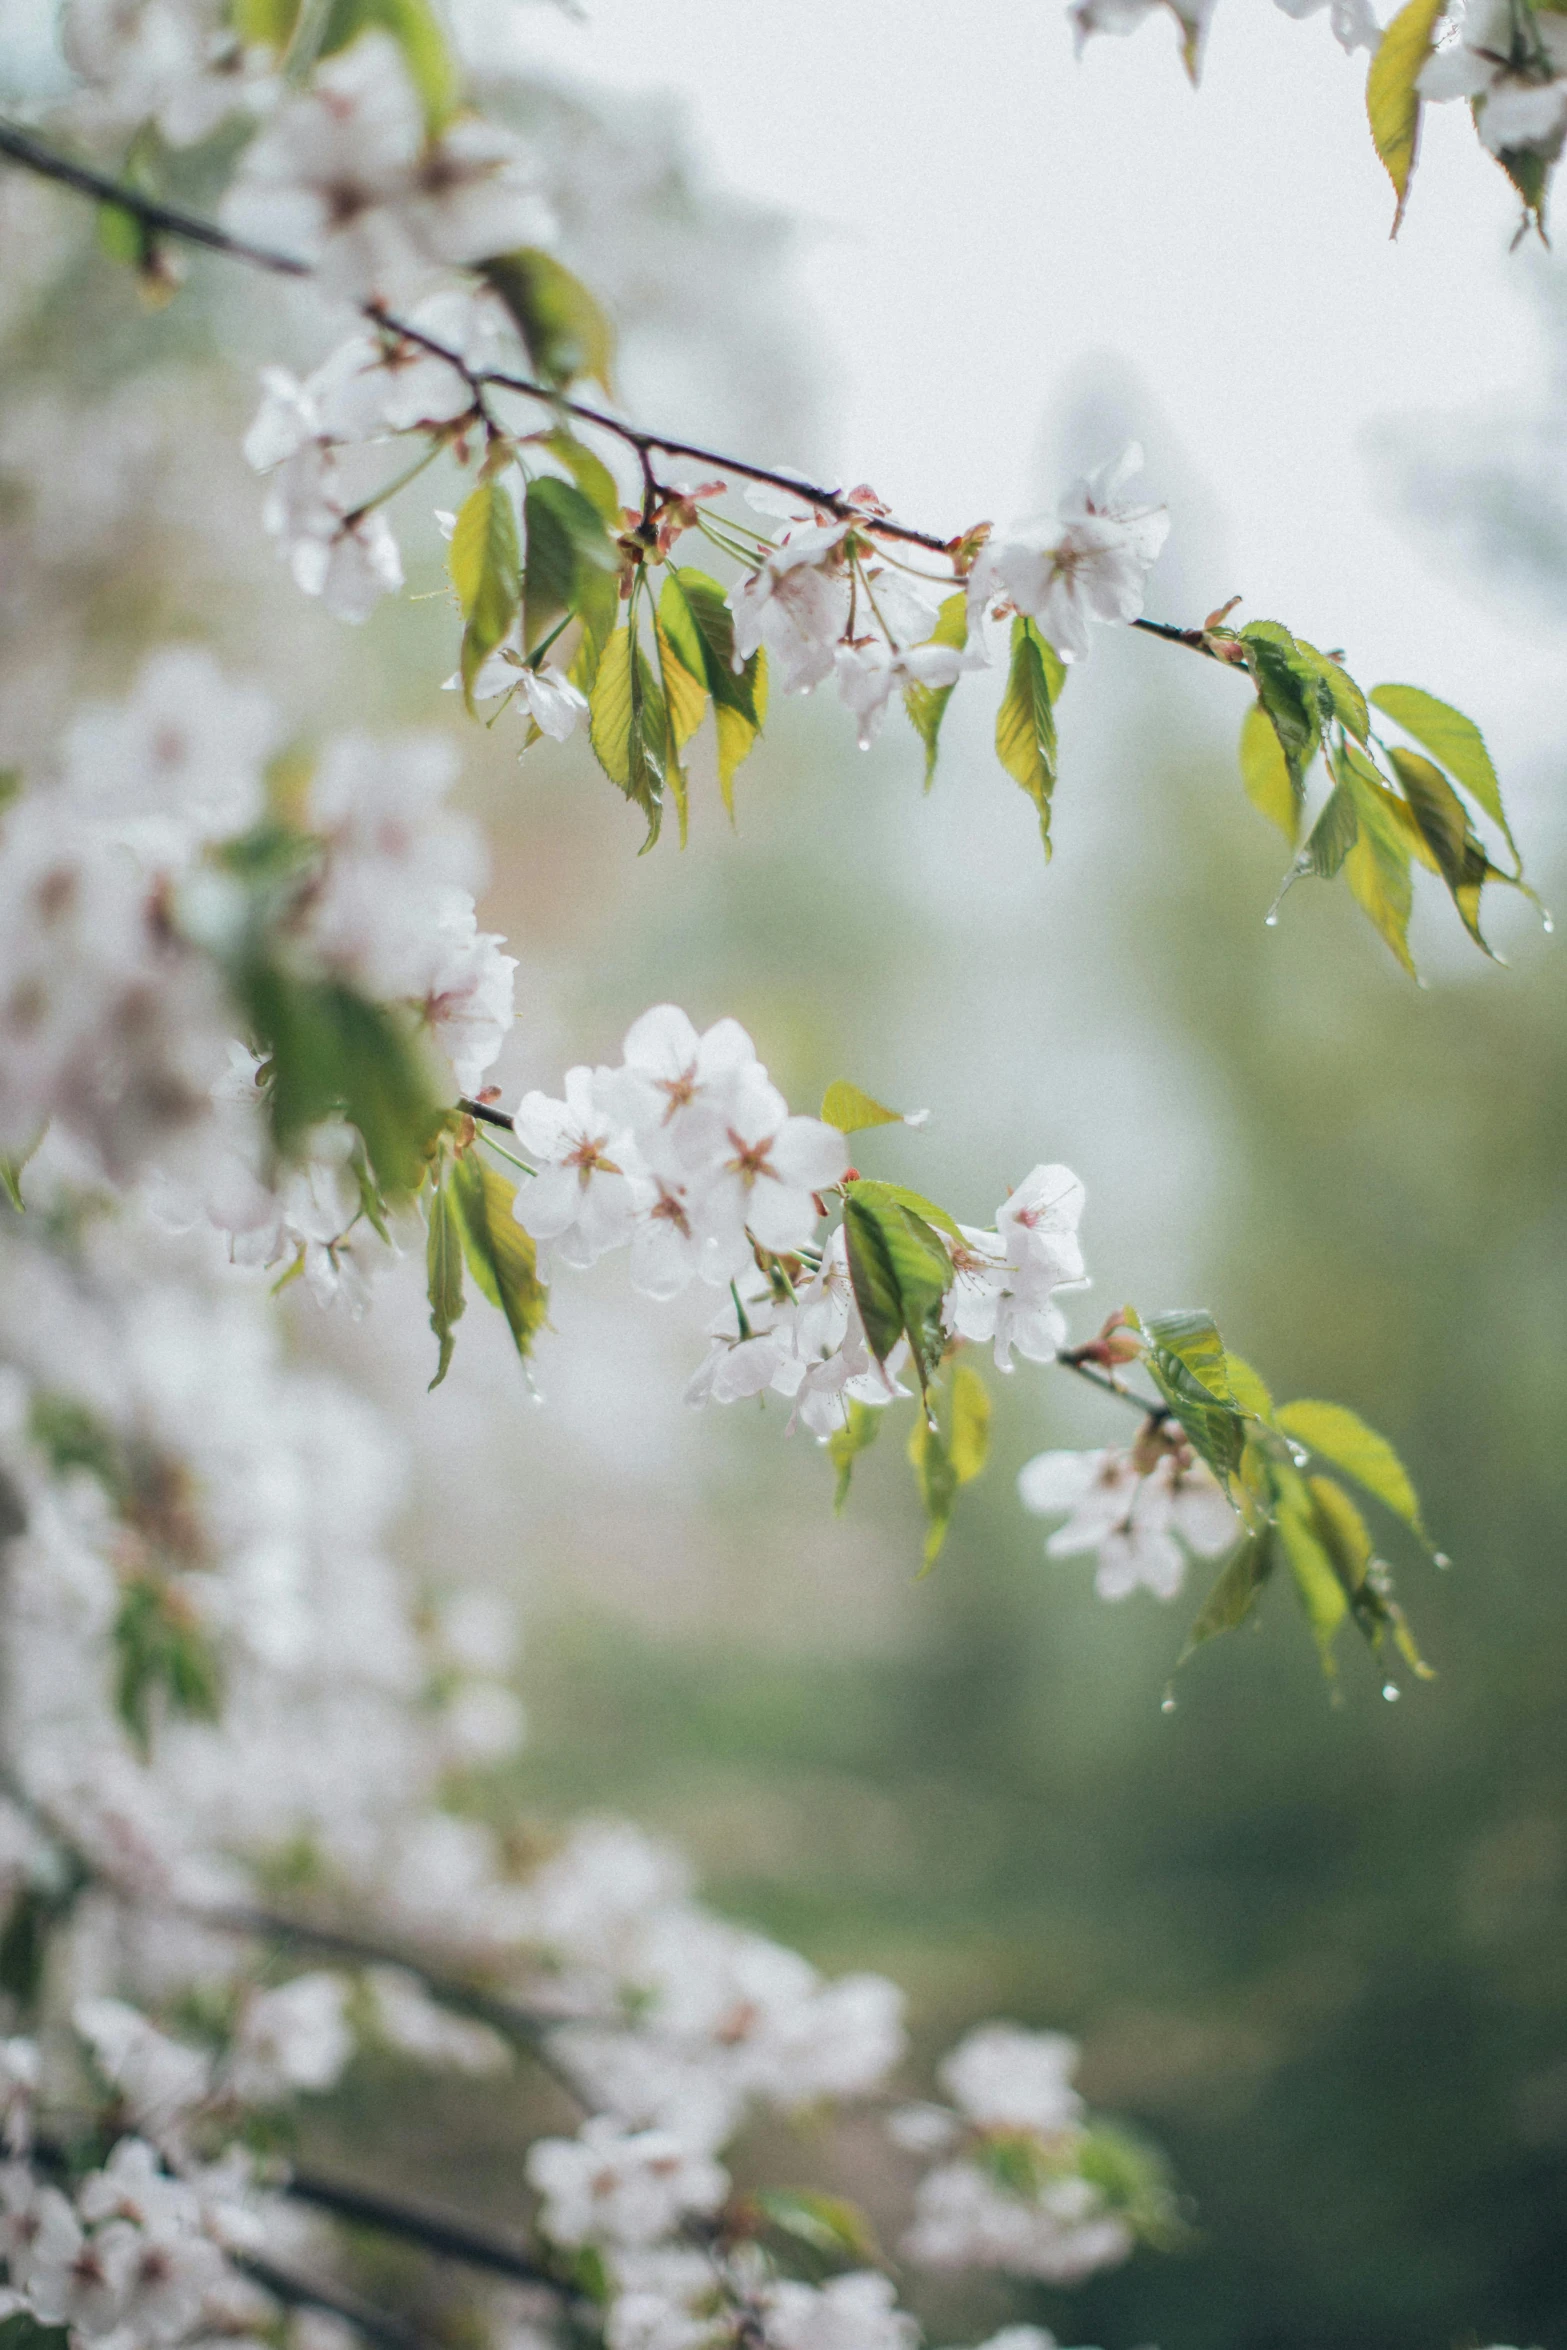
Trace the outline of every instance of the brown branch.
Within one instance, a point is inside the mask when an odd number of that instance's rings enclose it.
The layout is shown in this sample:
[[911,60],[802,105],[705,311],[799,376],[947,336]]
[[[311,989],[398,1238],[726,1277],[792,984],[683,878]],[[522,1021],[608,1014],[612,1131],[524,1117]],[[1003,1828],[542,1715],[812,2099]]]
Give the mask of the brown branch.
[[414,2244],[435,2256],[521,2282],[566,2292],[560,2280],[519,2248],[457,2220],[433,2213],[380,2193],[349,2186],[304,2169],[294,2169],[284,2189],[290,2197],[324,2211],[347,2224],[361,2226]]
[[[868,514],[838,490],[635,425],[533,379],[503,371],[471,368],[460,353],[373,302],[356,306],[369,322],[450,365],[472,389],[481,408],[485,389],[506,390],[539,400],[578,421],[615,436],[637,454],[648,494],[668,495],[668,485],[657,482],[650,461],[654,453],[695,463],[784,491],[872,536],[950,557],[959,541]],[[278,274],[309,280],[317,274],[310,262],[235,238],[215,224],[156,201],[102,173],[63,157],[18,127],[0,120],[0,154],[41,176],[130,215],[151,230]],[[1139,619],[1132,626],[1210,657],[1217,657],[1204,631]]]

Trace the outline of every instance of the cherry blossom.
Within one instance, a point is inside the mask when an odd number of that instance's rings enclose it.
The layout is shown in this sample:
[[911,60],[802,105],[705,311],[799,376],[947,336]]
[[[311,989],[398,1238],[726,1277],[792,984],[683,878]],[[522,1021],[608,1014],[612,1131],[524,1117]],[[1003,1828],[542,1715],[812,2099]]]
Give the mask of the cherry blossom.
[[832,523],[791,530],[748,579],[730,594],[737,665],[764,646],[785,691],[806,691],[833,674],[837,647],[851,620],[852,587],[842,552],[849,524]]
[[689,2150],[673,2134],[662,2130],[626,2131],[608,2116],[589,2119],[576,2140],[541,2139],[530,2149],[526,2175],[542,2197],[541,2224],[555,2242],[569,2246],[592,2242],[646,2246],[673,2234],[686,2214],[713,2212],[728,2194],[728,2174],[709,2156]]
[[1567,24],[1546,10],[1521,15],[1508,0],[1465,0],[1456,37],[1435,51],[1421,71],[1417,84],[1421,97],[1438,102],[1460,97],[1471,101],[1480,138],[1493,155],[1512,149],[1529,149],[1555,159],[1567,134]]
[[535,1089],[524,1096],[513,1121],[518,1139],[538,1170],[519,1190],[514,1213],[536,1240],[546,1241],[566,1263],[583,1267],[630,1238],[637,1213],[648,1203],[649,1187],[628,1128],[613,1114],[606,1073],[581,1065],[565,1072],[563,1100],[553,1100]]
[[1142,450],[1134,443],[1115,461],[1079,483],[1064,501],[1059,515],[1024,524],[983,548],[970,575],[969,595],[971,620],[997,597],[1036,620],[1063,660],[1086,660],[1090,649],[1089,621],[1129,623],[1141,613],[1147,576],[1166,539],[1170,521],[1164,507],[1120,505],[1116,494],[1142,463]]
[[1135,1452],[1042,1453],[1025,1465],[1018,1480],[1024,1506],[1039,1516],[1071,1514],[1046,1543],[1047,1556],[1066,1557],[1097,1550],[1096,1589],[1104,1599],[1121,1599],[1143,1586],[1163,1600],[1174,1599],[1184,1583],[1187,1550],[1208,1558],[1229,1548],[1240,1528],[1235,1511],[1207,1467],[1179,1449],[1161,1448],[1149,1464]]

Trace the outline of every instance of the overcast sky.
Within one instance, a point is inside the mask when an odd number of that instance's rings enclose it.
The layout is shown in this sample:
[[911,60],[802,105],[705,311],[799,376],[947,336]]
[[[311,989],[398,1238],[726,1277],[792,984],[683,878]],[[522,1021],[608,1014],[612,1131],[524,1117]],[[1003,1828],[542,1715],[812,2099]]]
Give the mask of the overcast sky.
[[1369,437],[1406,420],[1528,401],[1545,363],[1527,256],[1508,256],[1517,205],[1459,109],[1432,110],[1406,229],[1390,244],[1391,193],[1364,128],[1364,57],[1345,59],[1320,16],[1297,25],[1263,0],[1220,0],[1202,88],[1188,89],[1163,20],[1128,40],[1099,40],[1076,66],[1060,0],[589,0],[583,19],[494,0],[494,15],[529,66],[680,103],[714,179],[792,213],[805,227],[798,272],[821,335],[829,454],[847,482],[868,477],[900,514],[945,529],[1037,504],[1041,424],[1087,361],[1108,353],[1131,365],[1223,516],[1214,577],[1197,588],[1202,603],[1244,590],[1248,615],[1281,617],[1321,644],[1343,645],[1361,678],[1410,677],[1469,705],[1513,758],[1558,742],[1565,632],[1478,579],[1400,519]]

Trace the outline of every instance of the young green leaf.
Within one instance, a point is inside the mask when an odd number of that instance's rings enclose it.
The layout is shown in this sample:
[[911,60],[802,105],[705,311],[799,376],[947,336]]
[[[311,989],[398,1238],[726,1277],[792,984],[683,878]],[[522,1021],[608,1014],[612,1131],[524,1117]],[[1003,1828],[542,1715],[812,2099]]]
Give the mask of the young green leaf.
[[525,495],[526,564],[522,587],[525,648],[530,652],[565,613],[581,614],[588,625],[584,604],[595,598],[602,602],[607,587],[611,615],[619,598],[613,580],[619,566],[619,555],[594,504],[580,489],[553,476],[539,476],[529,481]]
[[1243,1540],[1221,1570],[1191,1626],[1177,1664],[1181,1664],[1210,1639],[1239,1626],[1248,1617],[1277,1559],[1272,1526],[1265,1526]]
[[1324,694],[1331,713],[1357,741],[1364,745],[1369,735],[1370,722],[1366,699],[1358,685],[1339,661],[1322,652],[1303,638],[1296,636],[1294,640],[1296,655],[1317,682],[1320,699]]
[[269,1071],[267,1093],[273,1139],[287,1156],[312,1126],[337,1113],[359,1130],[380,1190],[390,1199],[415,1191],[423,1177],[428,1147],[443,1118],[415,1038],[387,1008],[361,997],[341,982],[300,979],[277,965],[258,961],[235,973],[237,991]]
[[1517,864],[1519,855],[1504,811],[1499,782],[1480,728],[1459,711],[1421,689],[1401,684],[1383,684],[1372,689],[1369,700],[1413,737],[1458,782],[1502,832]]
[[427,1231],[426,1260],[430,1326],[438,1341],[438,1366],[429,1386],[431,1391],[445,1380],[455,1345],[455,1325],[464,1310],[461,1236],[449,1189],[443,1181],[432,1187],[426,1203]]
[[852,1194],[876,1205],[895,1204],[908,1210],[958,1243],[962,1242],[962,1230],[948,1212],[910,1188],[878,1179],[858,1178],[851,1188]]
[[1487,955],[1492,953],[1479,927],[1480,897],[1486,879],[1499,876],[1471,826],[1461,799],[1441,770],[1428,759],[1394,746],[1387,753],[1418,829],[1470,935]]
[[1444,14],[1448,0],[1409,0],[1387,26],[1369,68],[1366,96],[1367,113],[1375,148],[1392,182],[1397,201],[1391,234],[1396,237],[1402,221],[1417,153],[1421,105],[1417,87],[1418,78],[1432,52],[1436,28]]
[[1031,619],[1019,616],[1013,619],[1008,679],[996,724],[996,751],[1001,764],[1036,804],[1046,856],[1051,853],[1050,827],[1051,803],[1058,770],[1057,737],[1053,708],[1064,684],[1066,671],[1055,651]]
[[982,1472],[989,1450],[990,1398],[982,1377],[970,1365],[956,1364],[948,1392],[934,1396],[937,1424],[933,1428],[925,1417],[915,1417],[907,1448],[928,1523],[922,1570],[928,1574],[943,1549],[957,1492]]
[[670,566],[660,595],[658,613],[660,625],[686,669],[704,684],[713,702],[718,742],[720,788],[726,809],[733,818],[733,777],[761,730],[766,714],[766,676],[762,653],[753,654],[737,671],[734,660],[733,617],[720,584],[698,569]]
[[1298,801],[1302,795],[1305,775],[1320,745],[1324,715],[1323,700],[1324,688],[1311,661],[1302,655],[1291,633],[1278,622],[1258,621],[1243,630],[1238,641],[1244,645],[1262,709],[1274,728],[1285,762],[1292,794]]
[[908,1339],[922,1393],[926,1389],[946,1344],[941,1304],[954,1277],[953,1262],[934,1229],[918,1214],[886,1194],[892,1188],[857,1182],[849,1187],[845,1200],[844,1224],[850,1280],[870,1347],[878,1362],[884,1364],[902,1336]]
[[[935,687],[918,683],[904,689],[905,709],[925,749],[925,787],[928,792],[935,779],[941,725],[955,686]],[[961,590],[944,600],[929,642],[962,650],[967,645],[967,593]]]
[[619,489],[609,468],[598,456],[568,430],[563,427],[545,437],[541,445],[566,466],[577,486],[598,514],[607,531],[614,536],[622,526],[623,506]]
[[604,649],[590,700],[590,744],[609,778],[645,815],[649,826],[644,851],[656,842],[661,825],[668,753],[667,718],[661,692],[627,625],[614,632]]
[[1392,1445],[1346,1406],[1328,1402],[1303,1399],[1278,1408],[1277,1426],[1314,1454],[1342,1469],[1409,1526],[1423,1541],[1427,1540],[1416,1493],[1408,1474]]
[[1283,832],[1292,848],[1298,840],[1301,805],[1279,737],[1260,701],[1251,704],[1242,722],[1239,756],[1243,785],[1254,806]]
[[517,615],[520,593],[520,550],[515,509],[508,486],[497,474],[479,480],[458,513],[448,554],[448,567],[465,623],[461,651],[461,674],[467,707],[473,712],[473,683],[484,660],[504,641]]
[[1311,1497],[1302,1484],[1300,1495],[1281,1505],[1276,1522],[1285,1557],[1317,1644],[1324,1671],[1333,1673],[1332,1645],[1349,1609],[1349,1598],[1321,1535]]
[[820,1110],[821,1121],[847,1134],[887,1124],[903,1122],[904,1114],[882,1104],[849,1082],[837,1079],[827,1087]]
[[838,2197],[800,2188],[766,2188],[756,2191],[753,2200],[758,2211],[771,2227],[803,2244],[826,2259],[859,2267],[875,2264],[883,2258],[868,2218],[856,2205]]
[[1210,1397],[1227,1404],[1235,1403],[1228,1377],[1226,1352],[1212,1314],[1203,1309],[1173,1311],[1147,1319],[1143,1324],[1144,1333],[1154,1347],[1174,1357]]
[[1387,790],[1367,761],[1351,748],[1334,760],[1340,787],[1352,796],[1358,834],[1344,862],[1345,873],[1353,895],[1408,975],[1417,976],[1406,934],[1414,896],[1410,869],[1413,850],[1403,804]]
[[123,1584],[112,1636],[115,1655],[115,1706],[121,1720],[144,1758],[151,1753],[155,1706],[160,1697],[168,1713],[195,1720],[216,1721],[221,1713],[222,1675],[212,1638],[181,1591],[158,1575],[137,1574]]
[[1225,1356],[1225,1372],[1230,1394],[1242,1411],[1265,1422],[1271,1422],[1273,1415],[1273,1401],[1265,1382],[1248,1362],[1227,1350]]
[[676,805],[680,846],[685,847],[688,834],[688,784],[680,752],[700,726],[708,705],[707,686],[684,664],[659,619],[655,618],[655,640],[658,654],[659,676],[668,723],[667,780]]
[[445,1184],[458,1225],[467,1267],[485,1298],[504,1313],[519,1355],[526,1359],[547,1315],[548,1289],[538,1276],[536,1244],[514,1216],[517,1187],[471,1149],[460,1154],[448,1172]]
[[852,1399],[848,1405],[846,1423],[833,1432],[828,1441],[828,1451],[836,1472],[834,1513],[841,1514],[849,1493],[855,1459],[874,1442],[880,1431],[883,1415],[881,1409]]
[[524,248],[480,262],[480,271],[508,309],[525,341],[534,373],[554,390],[564,390],[581,377],[591,377],[611,391],[615,345],[614,330],[596,299],[579,279],[552,255],[538,248]]
[[960,1361],[953,1370],[951,1393],[949,1450],[959,1486],[972,1482],[983,1470],[989,1457],[991,1409],[990,1395],[981,1374],[968,1363]]

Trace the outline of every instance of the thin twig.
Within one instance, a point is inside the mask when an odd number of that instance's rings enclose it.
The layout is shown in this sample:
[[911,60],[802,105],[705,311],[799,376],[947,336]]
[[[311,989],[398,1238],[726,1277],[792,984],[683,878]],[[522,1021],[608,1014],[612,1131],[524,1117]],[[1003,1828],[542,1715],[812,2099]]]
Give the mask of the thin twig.
[[343,2320],[380,2350],[423,2350],[429,2338],[417,2328],[343,2288],[315,2284],[259,2256],[230,2253],[231,2264],[287,2306],[319,2309]]
[[565,2292],[561,2282],[524,2251],[467,2224],[435,2214],[374,2191],[352,2187],[306,2170],[294,2169],[284,2190],[294,2199],[320,2209],[349,2224],[359,2225],[415,2244],[436,2256],[518,2281]]
[[[644,478],[645,500],[670,495],[669,485],[657,481],[650,460],[654,453],[695,463],[784,491],[868,535],[953,557],[965,533],[949,538],[869,514],[838,490],[638,426],[538,381],[504,371],[472,368],[458,351],[373,301],[355,306],[373,325],[447,363],[465,380],[481,405],[485,389],[504,390],[539,400],[558,412],[616,437],[637,454]],[[17,126],[0,120],[0,155],[75,192],[121,210],[152,230],[279,274],[308,280],[317,274],[310,262],[235,238],[214,223],[159,202],[104,174],[60,155]],[[1164,640],[1218,659],[1205,631],[1140,619],[1131,624]]]
[[1068,1369],[1100,1390],[1135,1409],[1145,1418],[1158,1422],[1173,1416],[1168,1407],[1159,1401],[1146,1399],[1123,1385],[1111,1374],[1086,1361],[1074,1350],[1058,1350],[1054,1359],[1058,1366]]

